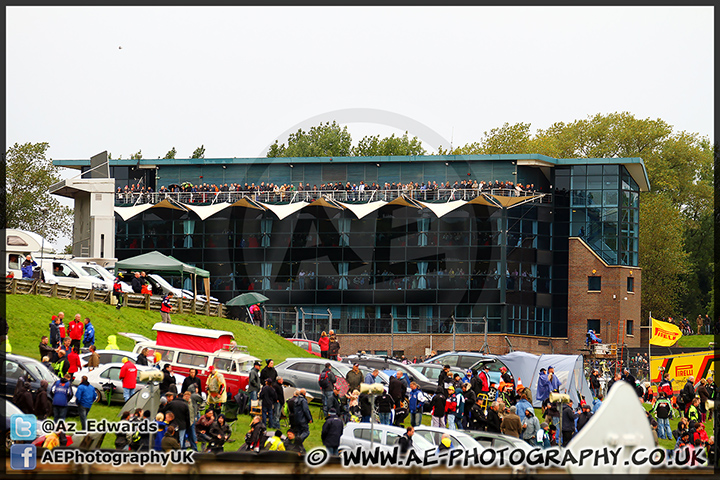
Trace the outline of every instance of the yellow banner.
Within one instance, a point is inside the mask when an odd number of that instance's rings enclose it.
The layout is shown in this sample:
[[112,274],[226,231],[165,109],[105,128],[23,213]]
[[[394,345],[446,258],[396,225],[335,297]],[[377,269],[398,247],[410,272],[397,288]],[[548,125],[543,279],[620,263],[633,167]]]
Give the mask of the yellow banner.
[[665,356],[653,356],[651,359],[651,370],[652,376],[651,381],[655,384],[659,383],[662,379],[664,374],[668,373],[673,387],[673,391],[677,392],[681,390],[685,384],[688,377],[693,376],[696,384],[702,378],[707,378],[712,377],[715,369],[715,357],[716,353],[713,351],[705,351],[686,354],[681,354]]
[[657,320],[653,318],[652,321],[652,329],[650,341],[650,344],[661,346],[671,346],[675,344],[680,337],[682,337],[682,333],[678,327],[670,323]]

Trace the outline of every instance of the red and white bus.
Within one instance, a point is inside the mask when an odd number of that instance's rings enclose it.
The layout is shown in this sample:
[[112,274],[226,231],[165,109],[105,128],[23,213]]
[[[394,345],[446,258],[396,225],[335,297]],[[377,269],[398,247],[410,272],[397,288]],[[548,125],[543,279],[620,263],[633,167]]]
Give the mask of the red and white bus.
[[153,341],[139,334],[118,332],[119,334],[136,341],[133,352],[140,353],[144,348],[148,348],[148,356],[153,357],[157,351],[161,356],[158,364],[163,365],[170,362],[174,371],[188,377],[190,368],[195,368],[202,384],[203,391],[206,387],[206,380],[209,374],[208,367],[211,365],[224,376],[230,395],[234,395],[240,390],[245,390],[249,380],[249,372],[257,358],[248,354],[246,347],[236,345],[233,332],[191,327],[157,322],[152,329],[157,332],[157,340]]

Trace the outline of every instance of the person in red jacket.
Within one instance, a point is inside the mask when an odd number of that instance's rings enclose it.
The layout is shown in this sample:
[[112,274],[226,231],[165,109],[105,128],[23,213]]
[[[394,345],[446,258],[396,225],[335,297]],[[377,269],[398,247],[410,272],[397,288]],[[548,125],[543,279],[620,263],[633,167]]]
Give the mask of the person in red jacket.
[[76,372],[82,368],[82,366],[79,355],[79,348],[74,346],[73,346],[67,356],[67,360],[69,365],[67,373],[68,373],[73,377]]
[[324,358],[328,358],[329,341],[329,337],[325,331],[323,331],[318,341],[319,346],[321,351],[321,357]]
[[69,335],[71,339],[71,347],[74,349],[76,346],[79,351],[84,333],[84,324],[81,319],[81,314],[77,313],[74,318],[69,324]]
[[137,377],[137,366],[125,356],[122,360],[123,364],[119,374],[119,378],[123,383],[123,394],[125,403],[132,396],[136,387]]

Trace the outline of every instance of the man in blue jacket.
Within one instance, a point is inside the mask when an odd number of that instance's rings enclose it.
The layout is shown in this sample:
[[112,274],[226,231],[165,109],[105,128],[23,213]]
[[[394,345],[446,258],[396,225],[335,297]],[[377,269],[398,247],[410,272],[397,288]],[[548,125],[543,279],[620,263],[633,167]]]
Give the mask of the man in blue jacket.
[[68,406],[68,402],[74,396],[71,388],[70,375],[67,373],[55,383],[52,388],[53,402],[53,416],[55,421],[61,420],[65,420],[67,416]]
[[22,277],[23,279],[27,278],[31,280],[33,272],[33,267],[37,266],[37,263],[32,259],[31,255],[27,255],[26,259],[23,263],[21,267]]
[[87,414],[97,398],[97,393],[94,387],[89,384],[87,376],[82,376],[82,380],[76,391],[76,398],[79,409],[79,414],[81,421],[82,430],[85,431],[86,427]]
[[95,332],[94,327],[91,323],[90,317],[86,317],[84,320],[85,323],[83,341],[83,345],[85,348],[89,348],[89,346],[94,345],[95,341]]

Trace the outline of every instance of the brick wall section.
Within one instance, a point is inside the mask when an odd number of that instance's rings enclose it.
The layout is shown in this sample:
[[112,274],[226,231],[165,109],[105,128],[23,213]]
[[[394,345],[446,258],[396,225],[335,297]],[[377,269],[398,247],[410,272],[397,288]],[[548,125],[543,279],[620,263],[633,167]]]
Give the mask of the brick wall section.
[[[640,347],[641,283],[641,271],[638,267],[608,266],[579,238],[570,238],[569,245],[568,300],[568,340],[570,349],[576,353],[581,353],[576,350],[584,347],[588,319],[599,319],[601,327],[599,335],[605,343],[618,343],[618,327],[621,327],[619,344],[625,343],[628,347]],[[601,278],[601,292],[588,292],[588,277],[593,275],[593,269]],[[627,320],[633,320],[633,336],[626,336],[625,330]],[[627,292],[627,277],[634,277],[634,292]]]
[[[374,335],[340,334],[337,338],[341,345],[340,356],[353,354],[363,350],[367,353],[372,353],[378,350],[391,351],[391,341],[395,351],[403,350],[406,357],[421,356],[425,355],[425,349],[432,349],[438,352],[453,350],[453,334],[395,334],[392,340],[390,335]],[[570,351],[565,338],[554,338],[507,335],[515,351],[523,351],[535,354],[546,354],[553,353],[560,354],[579,353]],[[484,334],[458,334],[455,338],[455,351],[478,351],[482,348],[484,340]],[[510,353],[510,348],[503,334],[488,334],[489,353],[499,355]],[[539,346],[539,342],[548,344]]]

